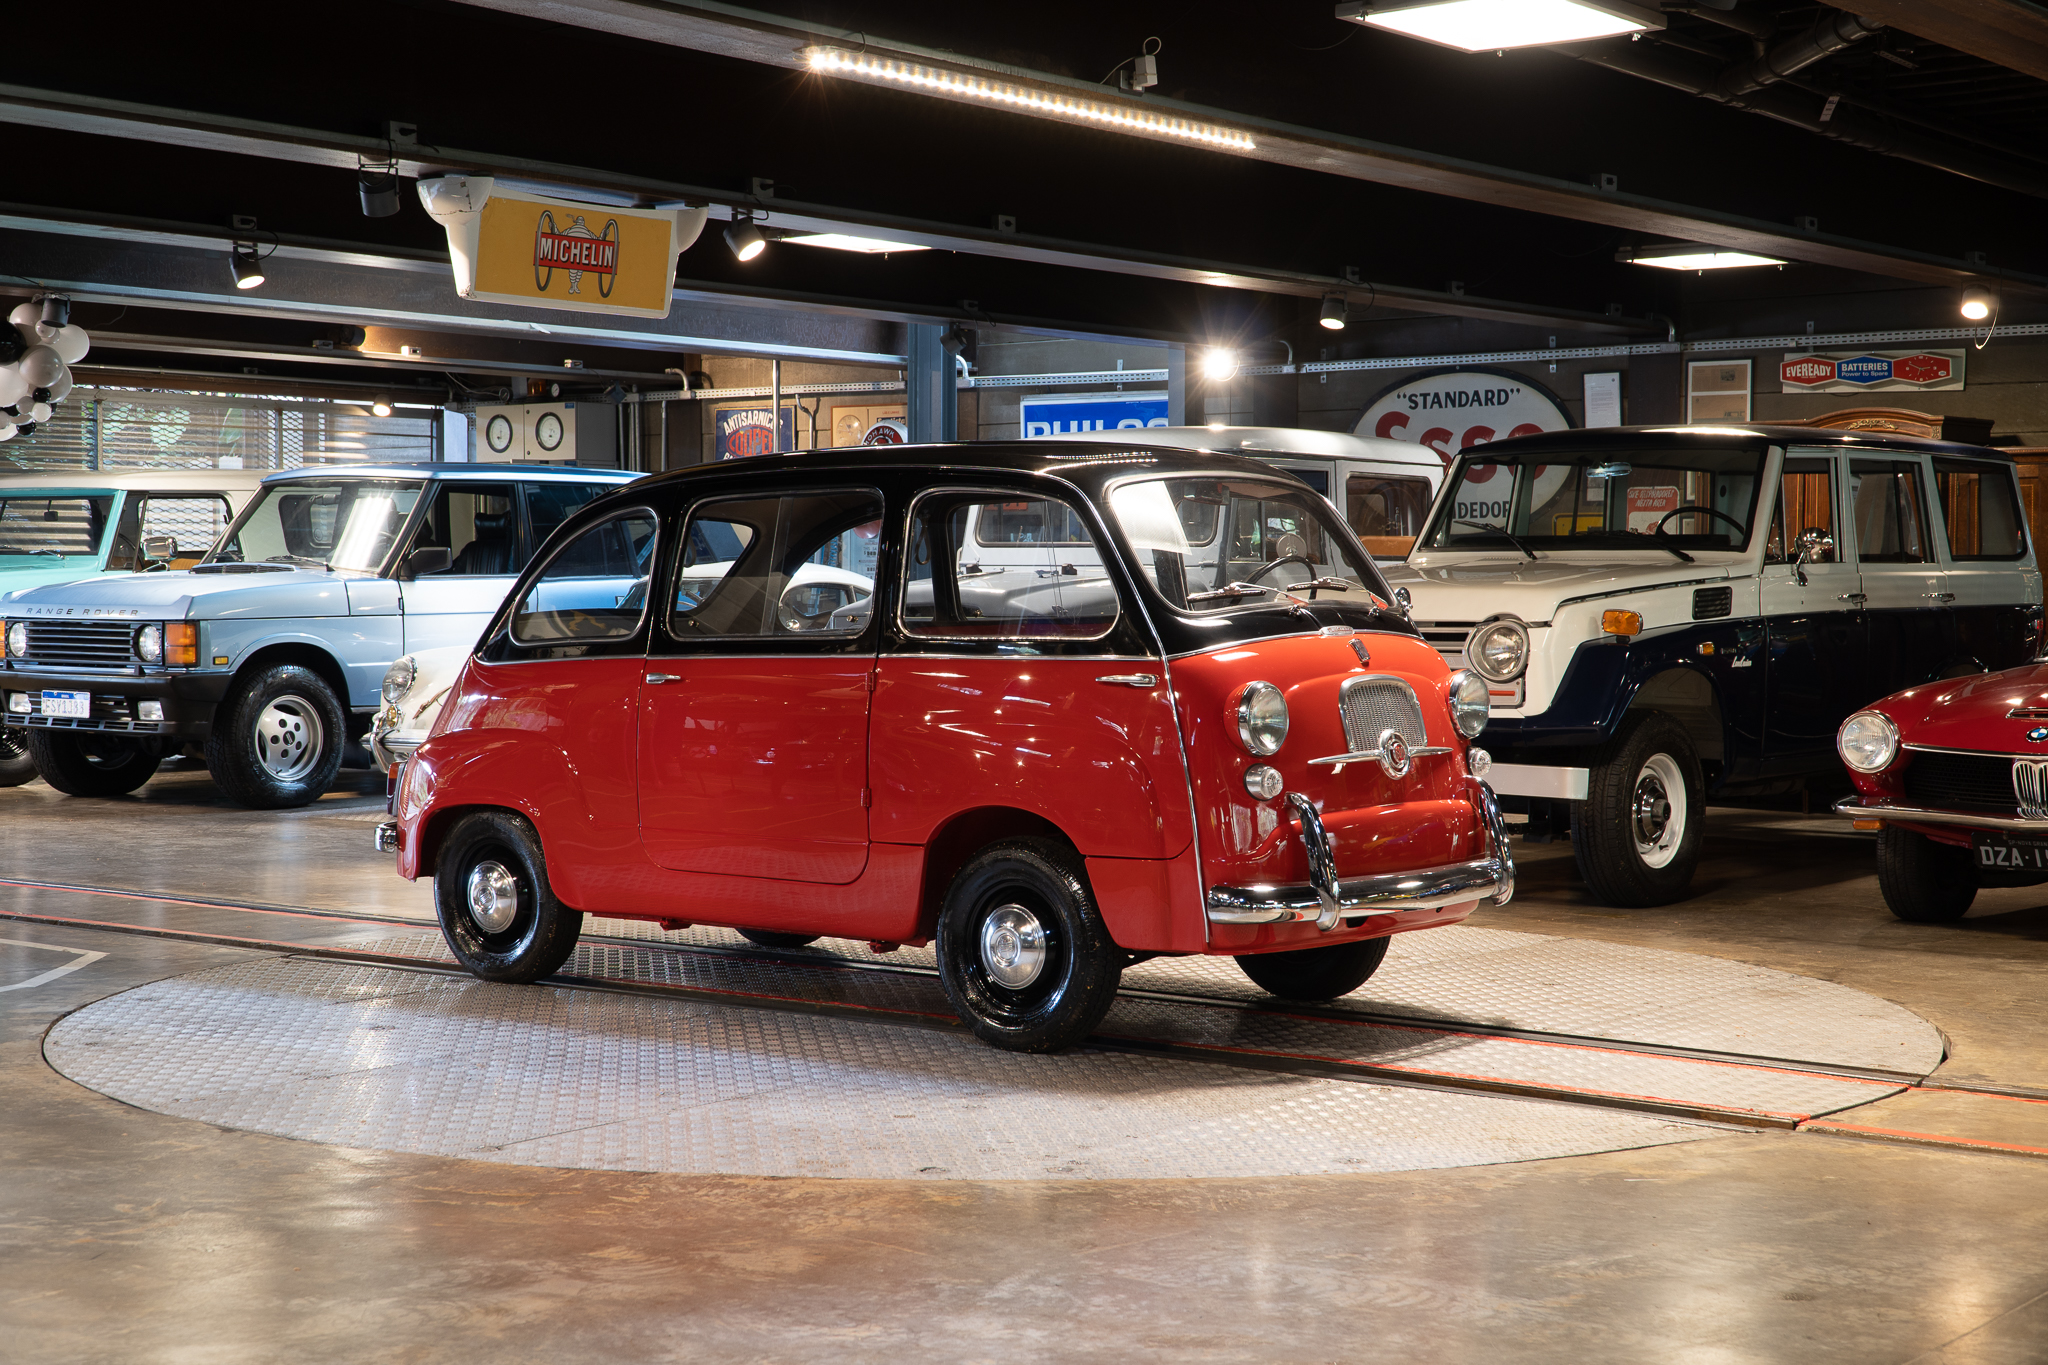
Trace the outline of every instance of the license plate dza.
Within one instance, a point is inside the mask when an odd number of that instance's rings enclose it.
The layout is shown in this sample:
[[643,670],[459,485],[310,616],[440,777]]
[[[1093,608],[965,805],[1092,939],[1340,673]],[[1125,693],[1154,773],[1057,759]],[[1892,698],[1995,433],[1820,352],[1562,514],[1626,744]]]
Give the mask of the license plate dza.
[[1976,864],[1979,868],[2048,872],[2048,836],[2009,833],[2002,831],[1972,831],[1972,848]]
[[91,696],[90,692],[44,690],[41,694],[41,708],[43,716],[88,719],[90,715]]

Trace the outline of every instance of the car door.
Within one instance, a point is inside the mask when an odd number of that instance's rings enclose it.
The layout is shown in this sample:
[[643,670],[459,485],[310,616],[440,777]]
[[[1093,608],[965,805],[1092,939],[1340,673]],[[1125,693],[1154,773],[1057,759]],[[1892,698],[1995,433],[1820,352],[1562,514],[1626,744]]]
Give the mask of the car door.
[[860,608],[815,613],[814,570],[856,564],[883,516],[883,494],[870,486],[826,484],[804,489],[708,498],[691,507],[652,636],[639,712],[638,770],[641,840],[651,861],[673,870],[827,884],[849,884],[863,872],[869,852],[868,726],[876,646],[871,577]]
[[2033,565],[2013,467],[2003,462],[1935,457],[1933,470],[1944,529],[1946,587],[1955,628],[1955,662],[1959,665],[1977,664],[1992,670],[2014,666],[2032,657],[2040,614],[2040,580]]
[[1924,458],[1916,456],[1849,456],[1853,551],[1867,618],[1868,679],[1856,706],[1935,677],[1953,660],[1955,619],[1946,604],[1950,599],[1927,511]]
[[[1763,724],[1763,771],[1768,775],[1795,775],[1832,761],[1835,728],[1851,709],[1865,702],[1867,629],[1857,570],[1841,545],[1841,462],[1831,454],[1793,452],[1783,461],[1761,573],[1760,594],[1764,622],[1765,712]],[[1753,655],[1744,649],[1730,665],[1740,667]],[[1802,536],[1809,546],[1802,559]]]
[[[400,566],[405,652],[473,643],[514,583],[526,559],[513,484],[449,479],[431,485],[431,497]],[[429,564],[421,551],[446,550],[446,564]]]

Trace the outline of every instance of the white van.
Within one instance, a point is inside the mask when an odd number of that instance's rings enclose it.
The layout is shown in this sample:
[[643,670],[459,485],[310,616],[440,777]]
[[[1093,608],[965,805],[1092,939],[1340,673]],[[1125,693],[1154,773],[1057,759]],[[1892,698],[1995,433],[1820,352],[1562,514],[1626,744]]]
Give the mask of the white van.
[[1307,429],[1215,425],[1118,429],[1065,433],[1040,439],[1128,442],[1135,445],[1216,451],[1265,460],[1295,473],[1332,503],[1377,560],[1398,561],[1406,557],[1422,527],[1444,475],[1444,463],[1433,449],[1407,442]]

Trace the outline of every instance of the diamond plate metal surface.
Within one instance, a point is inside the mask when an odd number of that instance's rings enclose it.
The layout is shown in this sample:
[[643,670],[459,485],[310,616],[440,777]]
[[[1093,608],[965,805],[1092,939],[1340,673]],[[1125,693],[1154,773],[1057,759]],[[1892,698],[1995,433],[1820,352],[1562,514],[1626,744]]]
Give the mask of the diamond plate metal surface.
[[269,959],[161,981],[95,1003],[59,1022],[45,1041],[50,1064],[75,1081],[144,1108],[230,1127],[311,1140],[448,1157],[592,1169],[909,1179],[1121,1179],[1328,1174],[1491,1164],[1695,1140],[1715,1130],[1598,1109],[1269,1074],[1195,1062],[1081,1050],[1052,1058],[1001,1053],[955,1032],[554,986],[505,987],[451,976],[305,959]]

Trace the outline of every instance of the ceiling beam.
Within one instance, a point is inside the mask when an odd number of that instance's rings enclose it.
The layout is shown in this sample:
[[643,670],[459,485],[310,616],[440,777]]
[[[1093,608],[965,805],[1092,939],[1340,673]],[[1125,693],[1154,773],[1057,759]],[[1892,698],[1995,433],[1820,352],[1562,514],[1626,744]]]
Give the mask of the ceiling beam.
[[[1798,261],[1941,286],[1988,280],[1988,273],[1969,262],[1666,201],[1260,118],[1154,95],[1126,96],[1100,85],[889,40],[872,33],[819,26],[707,0],[458,0],[476,7],[794,70],[807,70],[806,45],[833,45],[973,75],[1001,78],[1147,115],[1173,114],[1247,133],[1255,144],[1251,149],[1215,152],[1480,203],[1722,246]],[[2048,277],[2001,273],[2002,284],[2048,293]],[[990,105],[971,96],[925,87],[920,95],[986,108]],[[1003,106],[1020,117],[1071,120],[1021,107]]]
[[1839,8],[2041,80],[2048,80],[2048,7],[2026,0],[1830,0]]

